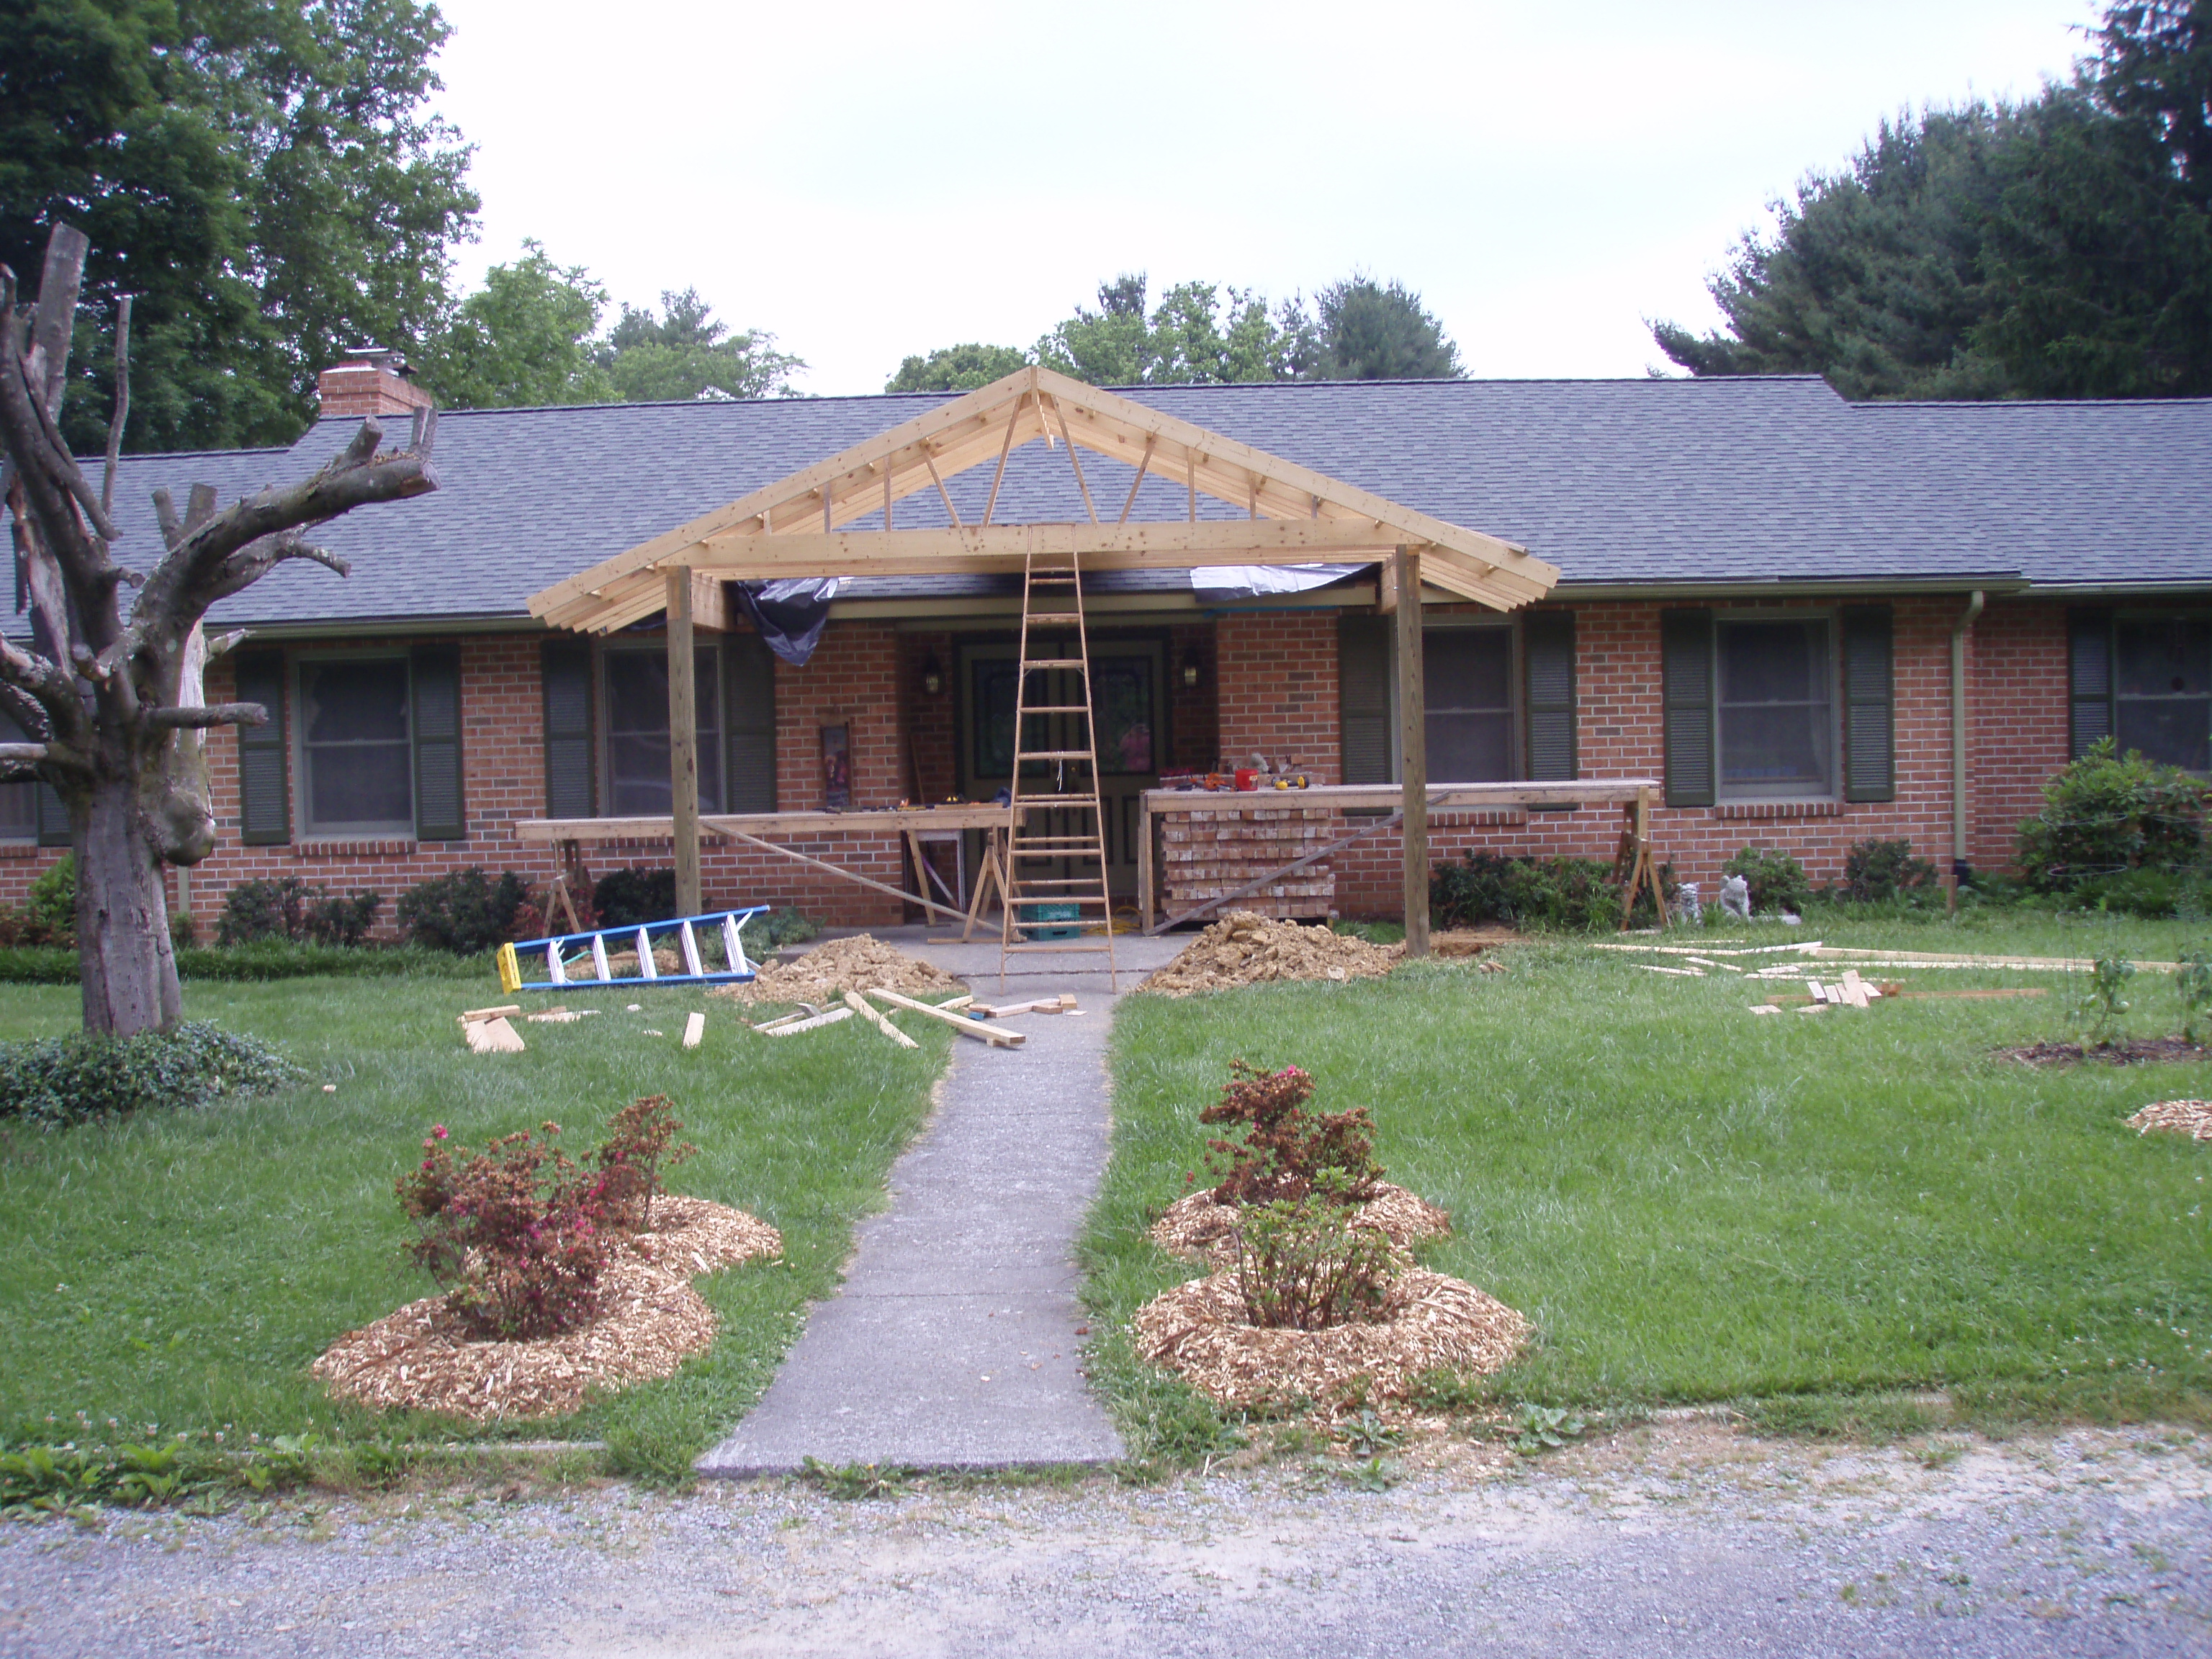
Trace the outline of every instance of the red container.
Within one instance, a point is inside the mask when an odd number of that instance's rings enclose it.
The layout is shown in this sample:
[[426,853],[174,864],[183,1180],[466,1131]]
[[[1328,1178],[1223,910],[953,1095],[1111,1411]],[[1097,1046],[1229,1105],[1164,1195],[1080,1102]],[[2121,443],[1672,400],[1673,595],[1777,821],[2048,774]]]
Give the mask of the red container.
[[1255,768],[1237,768],[1234,773],[1235,788],[1239,791],[1256,791],[1258,773]]

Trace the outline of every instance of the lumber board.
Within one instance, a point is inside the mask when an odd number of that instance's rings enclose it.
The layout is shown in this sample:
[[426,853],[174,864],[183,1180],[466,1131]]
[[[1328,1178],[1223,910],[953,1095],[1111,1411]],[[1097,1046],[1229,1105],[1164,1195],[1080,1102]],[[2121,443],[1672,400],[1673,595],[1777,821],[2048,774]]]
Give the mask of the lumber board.
[[504,1016],[485,1019],[461,1021],[462,1028],[468,1047],[474,1053],[517,1053],[525,1051],[525,1042]]
[[688,1049],[699,1047],[705,1030],[706,1018],[703,1012],[694,1011],[688,1013],[682,1039],[682,1047]]
[[883,988],[869,988],[866,994],[942,1021],[960,1033],[994,1047],[1017,1048],[1024,1042],[1024,1034],[994,1029],[987,1024]]
[[1063,993],[1059,995],[1003,1005],[971,1004],[973,1007],[988,1018],[999,1018],[1030,1012],[1056,1014],[1075,1010],[1076,1001],[1075,994]]
[[[750,814],[701,814],[700,823],[703,832],[720,835],[790,836],[941,830],[986,830],[1006,827],[1012,808],[972,804],[937,808],[865,808],[836,813],[817,811]],[[673,834],[672,817],[646,817],[520,820],[513,826],[519,838],[536,842],[669,840]]]
[[505,1005],[465,1011],[458,1017],[464,1023],[488,1020],[520,1014],[524,1011],[520,1005]]
[[[1383,810],[1400,805],[1403,791],[1395,784],[1317,786],[1304,789],[1236,791],[1148,789],[1142,798],[1146,811],[1154,814],[1184,813],[1216,817],[1268,810]],[[1517,806],[1559,804],[1623,806],[1632,803],[1640,789],[1658,787],[1653,779],[1626,778],[1542,784],[1516,782],[1430,781],[1427,791],[1428,811],[1433,815]],[[1692,947],[1604,944],[1598,948],[1683,951]]]
[[913,1049],[919,1046],[914,1039],[891,1024],[890,1020],[855,992],[847,988],[842,994],[844,1004],[853,1011],[867,1019],[882,1033],[899,1046]]
[[780,1037],[819,1028],[841,1022],[851,1017],[851,1010],[842,1007],[834,1007],[821,1013],[793,1021],[780,1022],[771,1025],[754,1028],[765,1036]]

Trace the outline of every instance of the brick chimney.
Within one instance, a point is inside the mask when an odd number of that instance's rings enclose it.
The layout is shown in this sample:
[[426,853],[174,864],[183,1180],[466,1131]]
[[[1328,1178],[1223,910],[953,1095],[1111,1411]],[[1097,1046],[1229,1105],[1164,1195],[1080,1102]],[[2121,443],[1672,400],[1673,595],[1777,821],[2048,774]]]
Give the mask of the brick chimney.
[[322,371],[317,382],[321,416],[334,417],[384,416],[407,414],[433,400],[413,383],[410,367],[398,351],[374,346],[348,350],[341,362]]

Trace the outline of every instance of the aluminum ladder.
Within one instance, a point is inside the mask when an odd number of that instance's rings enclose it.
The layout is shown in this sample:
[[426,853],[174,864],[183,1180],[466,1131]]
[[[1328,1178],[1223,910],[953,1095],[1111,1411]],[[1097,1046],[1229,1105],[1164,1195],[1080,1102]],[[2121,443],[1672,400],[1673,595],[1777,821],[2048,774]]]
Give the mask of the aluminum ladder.
[[[504,945],[498,950],[496,962],[503,992],[737,982],[755,979],[756,969],[744,952],[741,934],[744,923],[770,908],[757,906],[637,926],[605,928]],[[674,945],[683,970],[672,973],[659,972],[653,956],[654,940]],[[634,974],[611,973],[608,940],[614,940],[614,951],[633,951],[637,965]],[[702,951],[702,938],[720,939],[723,967],[710,970]],[[522,976],[524,961],[544,963],[545,979],[526,981]]]

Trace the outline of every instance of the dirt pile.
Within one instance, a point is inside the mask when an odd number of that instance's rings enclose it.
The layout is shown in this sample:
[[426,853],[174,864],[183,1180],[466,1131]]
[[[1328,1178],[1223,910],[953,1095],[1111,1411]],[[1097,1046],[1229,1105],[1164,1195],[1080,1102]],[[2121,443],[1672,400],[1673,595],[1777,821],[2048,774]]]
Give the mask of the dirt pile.
[[665,1377],[714,1340],[718,1318],[689,1282],[691,1276],[781,1252],[777,1230],[740,1210],[695,1198],[662,1197],[653,1204],[653,1232],[635,1236],[600,1279],[603,1312],[592,1324],[541,1340],[508,1341],[471,1337],[440,1296],[420,1300],[340,1339],[311,1368],[335,1395],[379,1409],[408,1408],[434,1412],[474,1422],[559,1416],[580,1407],[588,1390]]
[[837,1000],[842,991],[884,988],[919,997],[967,988],[957,977],[910,957],[866,933],[829,941],[789,963],[763,965],[754,981],[716,987],[711,994],[747,1004],[827,1004]]
[[1293,1405],[1309,1401],[1326,1413],[1346,1410],[1360,1399],[1403,1400],[1423,1373],[1438,1369],[1466,1375],[1492,1375],[1510,1362],[1529,1334],[1524,1316],[1470,1284],[1420,1268],[1408,1268],[1395,1279],[1376,1318],[1318,1331],[1259,1328],[1249,1325],[1233,1270],[1186,1283],[1146,1304],[1132,1321],[1139,1353],[1150,1363],[1176,1371],[1198,1389],[1222,1403],[1238,1406]]
[[2162,1132],[2185,1134],[2199,1140],[2212,1140],[2212,1101],[2185,1099],[2156,1103],[2145,1107],[2125,1121],[2142,1133]]
[[[1211,1189],[1192,1193],[1169,1206],[1147,1235],[1169,1254],[1216,1265],[1233,1264],[1237,1255],[1239,1206],[1217,1202]],[[1450,1231],[1449,1215],[1404,1188],[1377,1182],[1374,1197],[1361,1207],[1352,1225],[1381,1231],[1400,1252],[1408,1252],[1421,1240],[1444,1236]]]
[[1402,946],[1382,947],[1333,932],[1324,925],[1307,926],[1266,918],[1248,911],[1234,911],[1204,931],[1175,961],[1156,971],[1139,985],[1139,990],[1177,996],[1277,981],[1342,981],[1386,975],[1402,959]]

